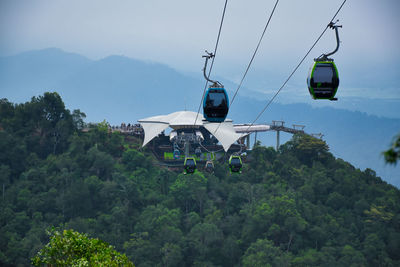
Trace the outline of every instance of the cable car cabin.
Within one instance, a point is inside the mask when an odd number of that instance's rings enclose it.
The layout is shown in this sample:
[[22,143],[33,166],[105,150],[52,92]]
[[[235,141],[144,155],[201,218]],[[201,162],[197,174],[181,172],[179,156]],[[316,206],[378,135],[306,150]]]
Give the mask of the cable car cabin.
[[240,174],[242,167],[242,161],[240,156],[236,155],[231,155],[229,159],[229,168],[231,172],[239,172]]
[[339,77],[338,72],[336,66],[333,61],[316,61],[310,70],[310,74],[307,79],[308,87],[310,93],[313,99],[322,99],[337,100],[337,98],[334,98],[338,88],[339,84]]
[[229,100],[226,91],[223,87],[210,87],[207,91],[204,99],[203,106],[203,110],[204,116],[207,121],[214,122],[223,122],[227,115],[229,108]]
[[191,157],[186,157],[184,162],[184,166],[185,174],[191,174],[195,172],[196,168],[196,163],[195,158]]
[[179,150],[175,148],[173,152],[173,157],[175,160],[180,159],[180,154]]
[[214,170],[214,165],[213,161],[207,161],[205,165],[205,170],[210,173],[212,173]]

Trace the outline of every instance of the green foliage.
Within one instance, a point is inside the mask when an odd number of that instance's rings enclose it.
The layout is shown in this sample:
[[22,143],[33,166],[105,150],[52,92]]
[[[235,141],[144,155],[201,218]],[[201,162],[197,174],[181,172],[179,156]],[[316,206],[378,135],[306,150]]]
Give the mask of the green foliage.
[[383,153],[385,160],[387,163],[396,165],[398,160],[400,160],[400,133],[395,139],[390,149],[387,150],[383,152]]
[[280,149],[284,152],[294,152],[295,157],[293,158],[298,160],[304,164],[311,166],[314,161],[323,161],[326,159],[329,148],[327,144],[323,140],[304,134],[295,134],[290,142],[288,142]]
[[110,245],[98,239],[90,238],[85,234],[78,233],[72,230],[65,230],[61,233],[55,230],[50,233],[51,234],[49,243],[42,249],[38,253],[32,260],[32,264],[35,266],[41,266],[45,264],[53,266],[115,266],[134,266],[124,254],[120,254]]
[[134,171],[138,169],[139,168],[147,168],[149,164],[149,159],[146,159],[146,158],[144,154],[136,150],[132,149],[127,149],[127,150],[123,152],[122,158],[122,162],[126,167],[129,171]]
[[[47,93],[23,104],[13,104],[4,99],[0,100],[0,265],[29,265],[32,257],[44,265],[43,257],[35,257],[39,251],[50,251],[51,246],[44,230],[53,227],[60,229],[74,229],[80,232],[53,232],[53,237],[60,244],[71,237],[88,247],[92,245],[105,248],[94,252],[86,248],[83,261],[66,255],[61,259],[75,261],[70,264],[95,265],[101,260],[108,260],[117,255],[102,240],[112,245],[138,266],[385,266],[400,266],[400,190],[382,181],[372,169],[358,170],[343,160],[334,158],[324,141],[304,135],[296,135],[277,151],[257,144],[247,157],[242,174],[230,174],[226,162],[215,162],[215,172],[211,174],[198,171],[192,175],[183,175],[181,170],[173,171],[158,167],[154,158],[146,149],[141,150],[137,140],[109,130],[107,121],[87,127],[83,122],[84,114],[78,110],[69,113],[57,93]],[[103,252],[110,252],[112,256],[101,256]],[[100,238],[95,242],[87,236]]]
[[194,226],[189,233],[187,237],[190,247],[193,248],[198,258],[203,260],[207,258],[207,257],[213,250],[218,249],[218,246],[221,245],[222,238],[223,236],[221,231],[215,224],[205,223],[199,223]]
[[345,245],[341,251],[341,256],[338,262],[340,266],[365,266],[367,262],[361,252],[356,250],[351,246],[349,245]]
[[207,180],[203,174],[198,172],[196,172],[190,176],[189,180],[186,175],[180,174],[170,188],[171,194],[175,197],[176,201],[181,207],[187,213],[192,210],[202,213],[204,204],[206,198],[207,184]]
[[290,253],[286,253],[274,245],[272,241],[265,239],[258,239],[256,242],[252,243],[245,253],[243,257],[243,266],[286,266],[290,266],[291,258],[292,257]]

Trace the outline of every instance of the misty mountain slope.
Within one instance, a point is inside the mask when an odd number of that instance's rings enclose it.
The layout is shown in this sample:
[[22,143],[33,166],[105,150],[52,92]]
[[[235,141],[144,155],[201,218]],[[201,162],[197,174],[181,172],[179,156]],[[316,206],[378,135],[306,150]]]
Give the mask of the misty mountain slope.
[[64,52],[58,49],[46,49],[23,53],[15,56],[0,58],[0,88],[1,96],[17,102],[27,101],[31,96],[42,94],[46,91],[57,91],[68,101],[70,108],[77,108],[84,109],[88,116],[88,120],[97,121],[106,120],[115,123],[123,121],[135,121],[140,118],[186,109],[197,109],[202,95],[204,84],[202,80],[198,80],[181,74],[167,66],[156,63],[149,63],[120,56],[112,56],[96,61],[74,54]]
[[[165,65],[140,61],[121,56],[112,56],[99,60],[92,60],[56,49],[29,52],[11,57],[0,58],[0,75],[5,79],[0,79],[0,96],[15,102],[27,101],[34,95],[39,95],[46,91],[58,91],[70,109],[79,108],[87,114],[87,122],[93,122],[106,120],[112,124],[129,123],[136,123],[138,119],[187,109],[197,111],[202,96],[204,80],[200,70],[197,78],[193,75],[185,75]],[[269,123],[273,120],[284,120],[289,127],[293,124],[304,124],[306,133],[322,133],[333,154],[350,162],[360,169],[372,168],[385,180],[400,187],[400,175],[399,167],[385,166],[381,152],[388,148],[392,139],[400,130],[400,119],[391,119],[369,115],[359,112],[323,106],[327,103],[309,100],[313,107],[307,104],[281,104],[273,103],[256,123]],[[231,108],[228,116],[236,123],[251,123],[263,108],[269,99],[242,89]],[[276,138],[274,133],[261,133],[257,137],[267,145],[275,146]],[[223,81],[231,99],[236,85],[229,82]],[[290,135],[281,134],[282,143],[290,138]],[[368,104],[379,102],[383,107],[387,103],[377,101]]]
[[40,93],[44,90],[49,90],[54,89],[57,83],[61,80],[77,72],[91,64],[91,60],[78,54],[68,53],[56,48],[50,48],[48,49],[31,51],[12,56],[0,58],[0,89],[1,95],[5,95],[9,97],[15,98],[21,101],[20,95],[26,95],[28,91],[36,95]]
[[185,103],[180,99],[186,99],[186,106],[194,106],[201,96],[201,82],[192,78],[183,76],[172,69],[163,65],[138,61],[119,56],[112,56],[95,62],[80,72],[73,75],[64,80],[60,81],[57,86],[62,94],[73,106],[80,107],[87,107],[89,118],[96,120],[106,119],[111,122],[131,121],[135,121],[140,118],[185,109]]

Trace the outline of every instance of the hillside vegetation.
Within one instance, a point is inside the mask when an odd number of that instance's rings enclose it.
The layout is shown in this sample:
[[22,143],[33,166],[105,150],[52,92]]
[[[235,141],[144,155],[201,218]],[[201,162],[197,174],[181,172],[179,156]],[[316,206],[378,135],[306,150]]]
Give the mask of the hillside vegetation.
[[371,168],[363,171],[332,155],[325,141],[297,134],[277,151],[258,144],[249,155],[242,174],[230,174],[225,163],[217,163],[214,174],[199,171],[190,176],[159,167],[150,153],[140,147],[139,140],[127,139],[118,133],[109,133],[106,123],[100,123],[87,132],[82,132],[84,114],[78,110],[71,112],[65,108],[63,101],[57,93],[46,93],[23,104],[14,104],[4,99],[0,100],[0,179],[2,191],[0,206],[0,265],[29,264],[32,257],[50,241],[45,230],[55,226],[58,230],[71,229],[105,241],[127,256],[137,266],[400,266],[400,190],[382,181]]

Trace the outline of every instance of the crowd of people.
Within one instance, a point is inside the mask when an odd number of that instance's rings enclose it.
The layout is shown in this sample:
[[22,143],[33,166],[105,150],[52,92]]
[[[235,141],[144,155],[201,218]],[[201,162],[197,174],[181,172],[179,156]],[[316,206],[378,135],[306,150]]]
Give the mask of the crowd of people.
[[142,126],[139,124],[133,124],[127,123],[129,124],[123,123],[122,122],[120,126],[111,126],[111,130],[114,131],[127,132],[137,134],[143,134],[144,132]]

